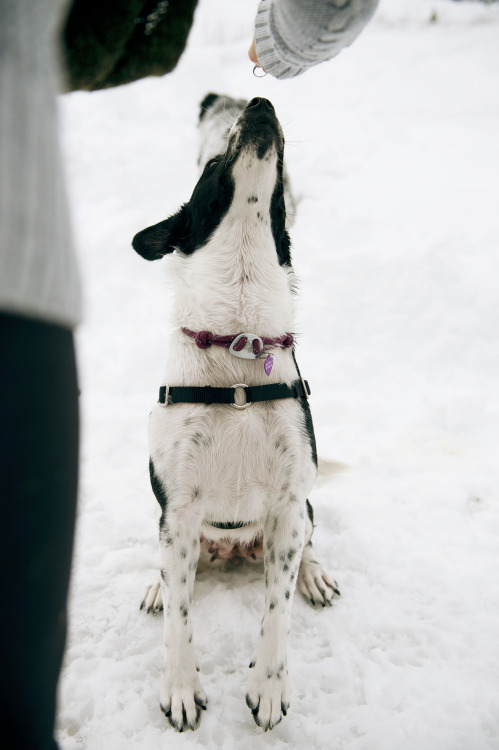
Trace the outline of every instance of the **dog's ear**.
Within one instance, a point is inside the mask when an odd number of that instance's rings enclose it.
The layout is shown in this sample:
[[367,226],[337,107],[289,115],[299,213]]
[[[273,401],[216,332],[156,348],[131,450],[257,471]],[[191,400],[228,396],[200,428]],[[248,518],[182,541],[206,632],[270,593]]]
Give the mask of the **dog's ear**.
[[206,113],[206,112],[219,97],[219,95],[215,93],[208,93],[202,101],[200,105],[199,121],[201,121]]
[[180,246],[188,233],[186,212],[185,205],[176,214],[167,219],[160,222],[141,231],[135,235],[132,241],[132,245],[136,252],[144,258],[149,261],[161,259],[165,254],[172,253],[178,245]]

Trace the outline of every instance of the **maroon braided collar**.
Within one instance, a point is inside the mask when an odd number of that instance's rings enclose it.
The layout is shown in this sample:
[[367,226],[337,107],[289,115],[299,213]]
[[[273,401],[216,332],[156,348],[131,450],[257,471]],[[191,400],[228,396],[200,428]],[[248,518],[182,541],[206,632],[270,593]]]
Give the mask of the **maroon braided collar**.
[[251,358],[257,358],[270,349],[278,347],[285,348],[290,348],[293,344],[294,340],[292,334],[287,333],[280,337],[270,338],[248,333],[244,333],[223,336],[214,334],[208,331],[195,332],[182,326],[182,332],[193,339],[199,349],[206,349],[213,345],[221,346],[229,349],[236,356]]

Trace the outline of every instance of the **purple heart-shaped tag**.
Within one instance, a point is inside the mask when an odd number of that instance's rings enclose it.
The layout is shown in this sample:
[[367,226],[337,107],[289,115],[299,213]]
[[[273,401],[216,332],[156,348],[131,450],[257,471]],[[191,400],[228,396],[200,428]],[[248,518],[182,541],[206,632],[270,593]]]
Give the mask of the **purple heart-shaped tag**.
[[264,367],[266,375],[269,376],[273,366],[273,356],[269,353],[264,363]]

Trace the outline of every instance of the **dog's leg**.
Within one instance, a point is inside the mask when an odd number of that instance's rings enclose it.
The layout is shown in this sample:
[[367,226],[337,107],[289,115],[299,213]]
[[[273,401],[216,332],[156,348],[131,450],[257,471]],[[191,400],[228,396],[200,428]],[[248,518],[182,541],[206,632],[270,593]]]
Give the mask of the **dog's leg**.
[[200,548],[200,533],[201,515],[198,504],[193,502],[192,498],[175,497],[168,499],[168,505],[163,513],[160,525],[161,587],[164,610],[165,666],[161,686],[161,707],[172,726],[181,732],[188,728],[195,730],[199,724],[201,709],[206,709],[207,698],[198,677],[194,650],[192,642],[192,629],[190,617],[190,608],[193,596],[195,574]]
[[327,605],[331,606],[335,595],[339,597],[340,593],[337,583],[328,573],[321,562],[317,560],[313,550],[311,538],[313,531],[313,510],[309,500],[306,501],[307,511],[305,534],[305,542],[298,577],[298,588],[303,595],[312,606],[318,604],[324,607]]
[[279,505],[271,510],[267,518],[264,529],[264,552],[266,591],[265,613],[263,619],[260,637],[252,664],[253,672],[246,698],[247,704],[251,710],[256,723],[266,731],[278,724],[287,711],[289,704],[287,666],[287,640],[289,631],[292,602],[297,579],[304,540],[305,522],[305,500],[300,501],[296,496],[290,495],[284,505]]

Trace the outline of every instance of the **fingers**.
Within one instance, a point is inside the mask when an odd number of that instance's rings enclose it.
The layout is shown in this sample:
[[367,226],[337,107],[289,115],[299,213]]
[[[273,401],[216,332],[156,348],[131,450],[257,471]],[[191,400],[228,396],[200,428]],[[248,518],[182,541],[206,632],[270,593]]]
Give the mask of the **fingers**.
[[248,51],[249,58],[256,66],[260,68],[266,73],[267,72],[260,62],[256,50],[256,42],[254,37]]

